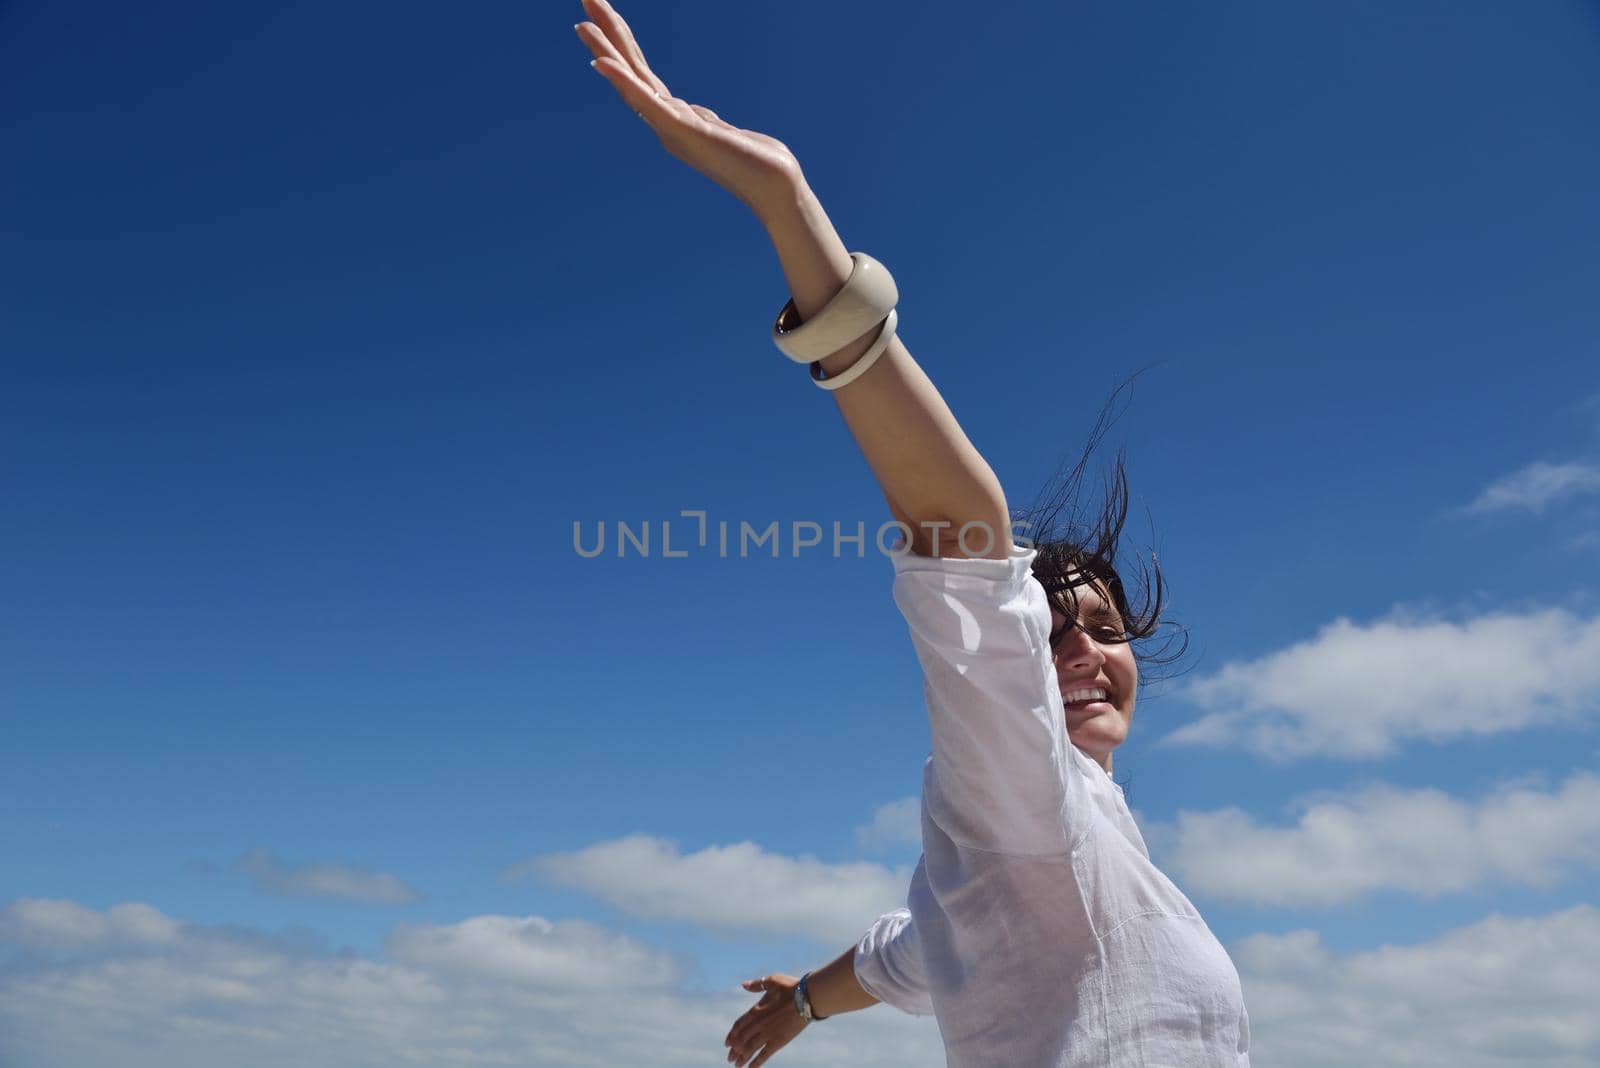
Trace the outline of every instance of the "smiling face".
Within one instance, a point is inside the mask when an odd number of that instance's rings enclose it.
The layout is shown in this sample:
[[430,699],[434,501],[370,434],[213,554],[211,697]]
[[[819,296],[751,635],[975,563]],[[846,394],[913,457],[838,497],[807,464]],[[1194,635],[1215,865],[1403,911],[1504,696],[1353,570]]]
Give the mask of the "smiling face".
[[[1053,658],[1070,740],[1110,773],[1112,751],[1126,739],[1137,695],[1138,670],[1131,643],[1106,639],[1124,634],[1124,623],[1104,583],[1098,581],[1092,586],[1075,587],[1079,627],[1070,627],[1067,616],[1052,604]],[[1067,703],[1066,698],[1094,688],[1105,690],[1105,700],[1090,699]]]

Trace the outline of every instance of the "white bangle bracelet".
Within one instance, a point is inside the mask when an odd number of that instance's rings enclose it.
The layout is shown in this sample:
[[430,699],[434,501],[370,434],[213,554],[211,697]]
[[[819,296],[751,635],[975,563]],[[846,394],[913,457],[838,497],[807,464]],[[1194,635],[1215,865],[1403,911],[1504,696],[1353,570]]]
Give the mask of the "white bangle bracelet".
[[798,313],[792,298],[785,303],[773,324],[771,336],[776,346],[792,361],[808,364],[821,360],[856,341],[888,316],[898,303],[898,292],[890,272],[871,256],[859,251],[850,253],[853,264],[852,272],[844,285],[823,308],[804,323],[798,323]]
[[811,362],[810,369],[813,383],[822,389],[835,390],[851,383],[864,374],[887,348],[895,333],[898,312],[891,308],[876,341],[856,360],[848,367],[836,375],[824,378],[820,361]]

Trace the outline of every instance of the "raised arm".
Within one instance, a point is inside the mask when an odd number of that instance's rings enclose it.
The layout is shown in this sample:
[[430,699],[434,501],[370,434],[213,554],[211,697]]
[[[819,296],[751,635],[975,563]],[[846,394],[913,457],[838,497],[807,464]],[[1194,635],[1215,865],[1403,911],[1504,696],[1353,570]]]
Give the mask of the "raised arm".
[[[831,392],[882,491],[893,516],[913,529],[912,551],[924,555],[1005,557],[1011,544],[1007,505],[998,478],[965,434],[937,389],[903,344],[897,332],[882,355],[859,379]],[[789,198],[762,209],[761,218],[780,260],[802,322],[817,314],[844,285],[852,270],[851,256],[809,185],[797,174]],[[876,329],[820,362],[829,377],[842,372],[869,348],[877,335]],[[971,552],[962,549],[956,534],[968,522],[980,523],[965,540]]]
[[[814,315],[844,286],[853,266],[850,256],[789,149],[775,138],[728,124],[708,108],[675,98],[646,62],[630,28],[606,0],[582,0],[592,22],[577,23],[575,30],[595,55],[594,66],[661,139],[668,151],[735,195],[754,212],[772,239],[802,322]],[[997,477],[968,439],[935,387],[896,336],[866,373],[831,392],[896,518],[911,527],[910,550],[925,556],[1006,558],[1012,543],[1007,505]],[[820,362],[829,376],[842,372],[872,345],[877,327]],[[957,533],[968,523],[976,524],[963,547]]]

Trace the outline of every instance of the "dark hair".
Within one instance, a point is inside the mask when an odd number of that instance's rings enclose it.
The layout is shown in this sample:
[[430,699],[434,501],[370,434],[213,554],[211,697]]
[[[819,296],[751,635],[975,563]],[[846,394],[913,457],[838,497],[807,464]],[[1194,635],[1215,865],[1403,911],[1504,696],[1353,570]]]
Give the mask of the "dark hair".
[[[1063,474],[1067,461],[1063,459],[1034,504],[1025,511],[1012,513],[1018,544],[1032,544],[1038,551],[1032,569],[1052,604],[1068,621],[1049,637],[1054,649],[1071,629],[1079,628],[1076,589],[1094,579],[1103,582],[1122,618],[1125,632],[1121,640],[1133,645],[1140,684],[1167,675],[1148,672],[1147,667],[1163,667],[1180,661],[1188,649],[1188,631],[1182,625],[1161,617],[1166,601],[1166,585],[1154,548],[1149,551],[1149,566],[1138,556],[1138,585],[1130,590],[1117,565],[1117,555],[1130,502],[1123,449],[1116,451],[1112,480],[1093,519],[1085,522],[1081,510],[1081,481],[1093,453],[1116,419],[1109,416],[1114,403],[1148,367],[1139,369],[1113,389],[1075,465]],[[1152,650],[1146,645],[1163,631],[1167,627],[1167,638]],[[1168,652],[1175,639],[1182,639],[1176,653]]]

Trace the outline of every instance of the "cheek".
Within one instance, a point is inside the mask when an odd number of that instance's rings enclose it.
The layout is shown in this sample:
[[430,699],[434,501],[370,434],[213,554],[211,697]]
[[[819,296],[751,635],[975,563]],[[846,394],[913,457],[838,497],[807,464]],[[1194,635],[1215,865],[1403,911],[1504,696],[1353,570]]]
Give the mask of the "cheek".
[[1117,647],[1116,651],[1108,657],[1108,666],[1115,665],[1116,674],[1115,679],[1121,691],[1131,697],[1136,697],[1138,676],[1137,664],[1130,645],[1123,644]]

